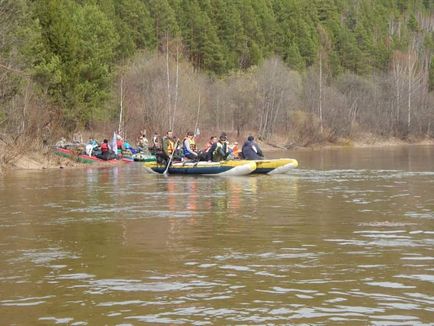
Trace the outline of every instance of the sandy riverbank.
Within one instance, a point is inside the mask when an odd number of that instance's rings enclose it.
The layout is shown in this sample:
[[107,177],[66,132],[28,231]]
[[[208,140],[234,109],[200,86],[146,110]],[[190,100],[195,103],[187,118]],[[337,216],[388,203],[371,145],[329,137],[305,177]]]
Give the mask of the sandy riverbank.
[[28,153],[26,154],[18,155],[15,159],[4,166],[3,171],[13,170],[17,169],[34,170],[48,169],[69,168],[80,167],[85,165],[66,158],[60,157],[50,153]]

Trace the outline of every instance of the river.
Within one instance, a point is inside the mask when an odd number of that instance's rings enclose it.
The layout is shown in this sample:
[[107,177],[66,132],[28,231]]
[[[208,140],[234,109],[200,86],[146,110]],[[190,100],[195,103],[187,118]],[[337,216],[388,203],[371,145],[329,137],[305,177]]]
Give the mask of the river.
[[287,175],[232,177],[223,178],[171,176],[167,177],[145,174],[140,163],[114,167],[12,172],[0,178],[0,324],[35,325],[105,325],[182,324],[193,325],[240,324],[434,325],[434,146],[403,146],[385,148],[337,149],[272,153],[274,157],[287,156],[299,159],[300,167]]

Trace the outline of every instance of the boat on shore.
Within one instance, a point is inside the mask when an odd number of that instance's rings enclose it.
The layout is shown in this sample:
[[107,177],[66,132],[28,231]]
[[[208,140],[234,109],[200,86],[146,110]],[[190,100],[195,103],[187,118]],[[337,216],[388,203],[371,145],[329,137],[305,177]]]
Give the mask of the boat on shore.
[[140,153],[133,154],[131,157],[134,162],[155,162],[156,160],[156,156],[151,154],[147,154],[139,152]]
[[[256,168],[256,163],[253,161],[245,161],[241,164],[236,161],[208,162],[178,162],[171,164],[168,170],[168,174],[193,175],[220,176],[238,176],[247,175],[253,172]],[[144,166],[147,171],[153,173],[163,174],[166,168],[166,165],[155,162],[145,162]]]
[[120,162],[128,163],[133,161],[129,159],[120,158],[122,159],[116,159],[104,160],[99,158],[95,156],[90,156],[86,154],[81,154],[76,151],[72,149],[59,148],[55,148],[54,150],[54,154],[60,156],[82,163],[88,164],[97,163],[109,163],[114,164]]

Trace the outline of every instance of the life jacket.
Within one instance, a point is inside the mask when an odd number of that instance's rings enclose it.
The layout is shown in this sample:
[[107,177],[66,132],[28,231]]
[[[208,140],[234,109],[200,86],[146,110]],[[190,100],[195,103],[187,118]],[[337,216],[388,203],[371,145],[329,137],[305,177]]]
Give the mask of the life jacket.
[[226,157],[222,155],[221,151],[225,152],[225,148],[224,143],[223,145],[220,141],[218,141],[215,149],[212,154],[213,161],[216,162],[224,160]]
[[190,147],[195,153],[197,149],[196,143],[193,137],[190,141]]
[[238,147],[239,146],[235,144],[232,149],[232,150],[234,157],[238,157],[240,151]]
[[101,152],[104,153],[109,151],[109,147],[107,143],[102,143],[101,146]]
[[118,140],[116,141],[117,149],[118,153],[122,153],[123,143],[123,141],[122,140]]
[[171,155],[173,153],[175,144],[174,143],[172,139],[168,138],[166,138],[164,142],[163,141],[163,145],[165,142],[167,147],[166,151],[167,149],[167,154]]
[[[185,144],[185,141],[188,141],[189,145],[191,151],[196,152],[196,144],[194,139],[184,138],[183,144]],[[186,146],[183,146],[183,152],[184,156],[188,154],[190,154],[190,152],[188,151]]]

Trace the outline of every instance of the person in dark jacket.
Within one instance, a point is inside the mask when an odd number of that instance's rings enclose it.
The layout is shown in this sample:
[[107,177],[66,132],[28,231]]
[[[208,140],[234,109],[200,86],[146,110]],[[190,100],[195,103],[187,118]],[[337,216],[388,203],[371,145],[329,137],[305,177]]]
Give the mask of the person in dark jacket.
[[213,144],[209,150],[210,154],[210,160],[214,162],[218,162],[224,160],[226,160],[229,154],[228,147],[227,137],[226,133],[223,132],[220,136],[218,141]]
[[242,154],[245,160],[260,160],[264,158],[262,151],[259,146],[254,140],[254,136],[249,136],[244,144],[242,148]]

